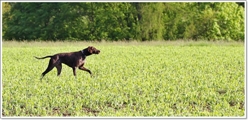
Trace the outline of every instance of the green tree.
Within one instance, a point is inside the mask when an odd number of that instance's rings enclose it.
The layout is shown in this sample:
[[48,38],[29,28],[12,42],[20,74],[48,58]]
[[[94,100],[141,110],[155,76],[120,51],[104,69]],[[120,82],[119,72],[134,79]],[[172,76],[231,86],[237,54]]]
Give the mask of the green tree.
[[233,2],[225,2],[223,3],[216,3],[215,11],[219,11],[217,12],[216,13],[216,21],[219,26],[221,30],[220,31],[221,34],[223,39],[226,40],[240,40],[244,41],[244,9],[243,7],[238,5]]
[[241,6],[234,2],[171,2],[164,3],[160,2],[150,3],[141,2],[143,3],[113,2],[104,3],[88,2],[79,3],[71,2],[67,3],[35,2],[9,2],[11,3],[3,2],[3,38],[6,40],[68,40],[106,40],[110,41],[125,40],[175,40],[179,39],[212,40],[244,40],[244,7]]
[[138,39],[145,40],[162,40],[163,38],[163,29],[164,31],[163,22],[163,13],[164,7],[163,3],[140,3],[137,8],[139,19],[139,24],[138,28],[140,32]]
[[3,30],[2,33],[4,37],[4,35],[6,30],[8,26],[7,25],[6,21],[9,19],[10,19],[11,15],[10,17],[9,11],[11,10],[11,5],[10,4],[6,2],[2,2],[2,16],[4,16],[2,20],[4,21],[2,21],[3,25],[2,23]]

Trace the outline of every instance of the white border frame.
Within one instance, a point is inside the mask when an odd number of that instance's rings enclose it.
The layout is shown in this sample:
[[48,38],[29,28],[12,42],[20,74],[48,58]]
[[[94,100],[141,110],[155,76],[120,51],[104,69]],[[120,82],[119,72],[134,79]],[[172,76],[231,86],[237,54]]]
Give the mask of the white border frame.
[[[50,116],[44,117],[3,117],[2,114],[2,35],[1,38],[1,42],[0,40],[1,46],[1,54],[0,58],[1,64],[1,75],[0,73],[1,79],[1,107],[0,105],[1,111],[0,110],[1,115],[1,119],[38,119],[62,119],[79,119],[77,118],[84,119],[124,119],[166,119],[208,119],[247,119],[247,81],[246,83],[247,77],[247,40],[247,16],[247,1],[245,0],[233,1],[235,0],[218,1],[214,0],[202,1],[190,1],[174,0],[165,1],[167,0],[148,1],[143,0],[137,1],[138,0],[133,1],[133,0],[120,1],[112,0],[114,1],[109,0],[105,1],[96,0],[86,1],[82,0],[64,1],[57,1],[51,0],[53,1],[46,0],[42,1],[26,0],[25,1],[19,0],[21,1],[15,0],[3,0],[5,1],[1,1],[1,24],[2,22],[2,3],[5,2],[244,2],[245,4],[245,26],[245,41],[244,39],[245,47],[245,70],[245,113],[244,117],[48,117]],[[1,36],[2,34],[2,23],[1,25]]]

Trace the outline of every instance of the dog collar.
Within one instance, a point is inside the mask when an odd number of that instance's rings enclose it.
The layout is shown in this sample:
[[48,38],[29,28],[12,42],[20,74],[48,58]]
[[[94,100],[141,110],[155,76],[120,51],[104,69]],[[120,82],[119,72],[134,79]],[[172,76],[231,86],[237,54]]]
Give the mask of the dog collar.
[[83,51],[82,49],[81,51],[84,57],[86,57],[86,56]]

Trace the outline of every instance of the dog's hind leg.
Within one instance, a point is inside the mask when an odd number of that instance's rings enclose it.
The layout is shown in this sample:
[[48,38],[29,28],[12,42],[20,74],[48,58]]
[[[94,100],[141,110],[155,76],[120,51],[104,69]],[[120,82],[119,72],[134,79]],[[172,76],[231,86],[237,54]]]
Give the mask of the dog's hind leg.
[[60,76],[62,68],[62,64],[60,63],[56,65],[57,71],[57,76]]
[[49,72],[55,67],[54,60],[52,59],[50,59],[47,69],[42,73],[42,75],[41,79]]

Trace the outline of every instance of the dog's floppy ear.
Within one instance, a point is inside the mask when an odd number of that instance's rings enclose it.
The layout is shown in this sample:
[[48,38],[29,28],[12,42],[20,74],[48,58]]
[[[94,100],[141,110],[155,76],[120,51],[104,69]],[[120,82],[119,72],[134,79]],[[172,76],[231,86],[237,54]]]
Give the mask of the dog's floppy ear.
[[93,53],[93,47],[92,46],[88,46],[88,51],[89,53]]

